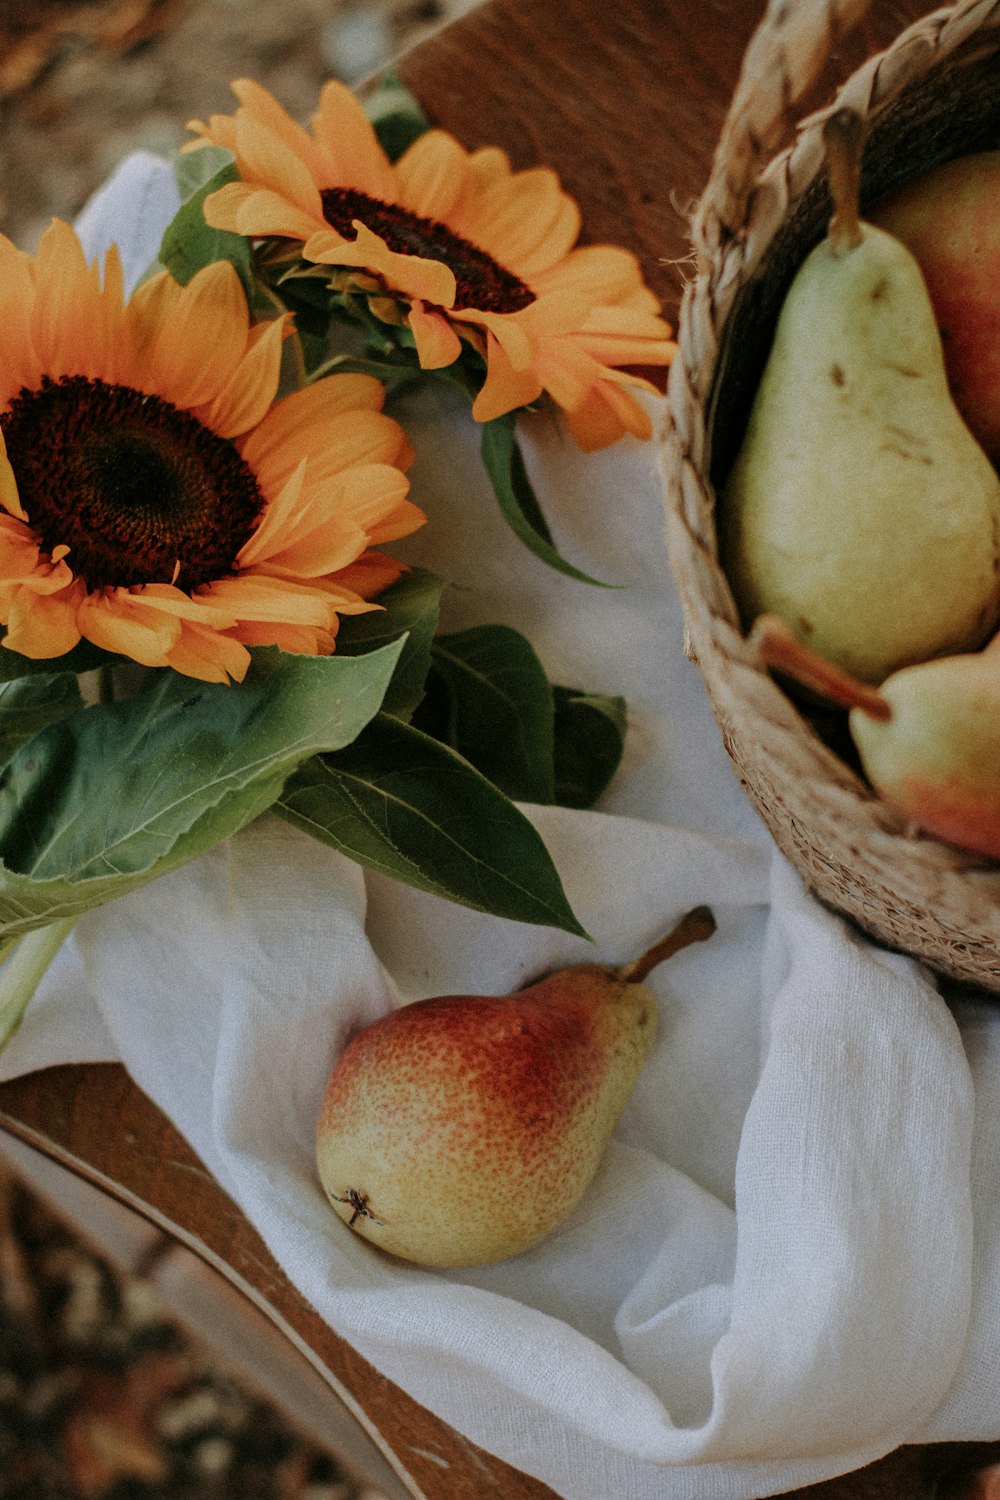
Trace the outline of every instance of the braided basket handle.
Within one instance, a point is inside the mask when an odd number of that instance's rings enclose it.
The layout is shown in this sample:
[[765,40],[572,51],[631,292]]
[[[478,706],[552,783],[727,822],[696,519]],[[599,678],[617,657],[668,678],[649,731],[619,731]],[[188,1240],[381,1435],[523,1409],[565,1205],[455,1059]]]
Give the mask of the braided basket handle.
[[868,10],[869,0],[768,0],[767,8],[745,52],[739,80],[720,137],[707,186],[700,201],[693,226],[693,238],[701,257],[712,255],[721,242],[739,233],[745,224],[747,204],[760,171],[790,122],[794,107],[818,79],[839,38],[855,26]]

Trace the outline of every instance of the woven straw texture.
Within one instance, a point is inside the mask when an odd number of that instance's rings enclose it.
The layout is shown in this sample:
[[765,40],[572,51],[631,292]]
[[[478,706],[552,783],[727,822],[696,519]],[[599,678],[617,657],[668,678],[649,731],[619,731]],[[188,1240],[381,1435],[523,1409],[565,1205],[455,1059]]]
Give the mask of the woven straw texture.
[[1000,146],[1000,0],[967,0],[924,17],[846,80],[830,106],[796,123],[795,113],[843,34],[867,8],[863,0],[772,0],[748,50],[707,188],[694,216],[695,275],[687,287],[679,321],[679,352],[670,371],[669,414],[662,446],[669,552],[685,613],[689,654],[699,665],[727,749],[753,803],[783,850],[818,896],[888,947],[915,954],[942,974],[1000,992],[1000,865],[955,850],[905,824],[875,797],[852,765],[840,718],[809,720],[754,661],[717,556],[714,495],[734,456],[768,349],[778,310],[795,268],[825,231],[830,209],[823,166],[822,121],[835,106],[850,105],[867,119],[862,206],[943,160],[974,150]]

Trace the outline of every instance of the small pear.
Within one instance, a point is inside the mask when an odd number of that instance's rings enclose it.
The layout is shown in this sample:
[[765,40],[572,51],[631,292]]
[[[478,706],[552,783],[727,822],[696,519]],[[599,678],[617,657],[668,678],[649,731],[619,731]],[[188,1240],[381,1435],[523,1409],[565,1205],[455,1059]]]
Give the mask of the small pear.
[[904,818],[952,845],[1000,860],[1000,642],[995,638],[984,650],[935,659],[899,669],[877,689],[856,680],[802,646],[783,622],[764,616],[756,622],[750,638],[767,664],[849,709],[848,723],[865,775],[881,798]]
[[643,980],[656,963],[714,931],[712,914],[703,906],[688,914],[669,935],[638,960],[621,968],[590,964],[559,970],[516,993],[497,997],[456,995],[418,1001],[390,1013],[356,1035],[332,1070],[318,1117],[316,1151],[318,1173],[334,1211],[359,1234],[387,1252],[420,1264],[445,1267],[484,1263],[515,1255],[547,1235],[570,1212],[591,1180],[655,1038],[657,1017],[655,996]]
[[835,209],[829,233],[800,266],[787,294],[745,436],[720,500],[720,555],[745,622],[766,611],[784,617],[800,640],[865,682],[878,683],[902,665],[980,646],[1000,622],[1000,479],[960,415],[948,390],[940,337],[920,268],[911,253],[893,236],[860,220],[857,208],[861,145],[856,116],[840,110],[827,123],[828,164]]

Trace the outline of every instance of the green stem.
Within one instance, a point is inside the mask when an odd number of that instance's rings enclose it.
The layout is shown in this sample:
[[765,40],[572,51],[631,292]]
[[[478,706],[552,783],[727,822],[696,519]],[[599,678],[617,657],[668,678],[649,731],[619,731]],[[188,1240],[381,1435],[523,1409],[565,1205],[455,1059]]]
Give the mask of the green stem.
[[13,940],[13,949],[0,971],[0,1049],[5,1046],[17,1029],[29,1002],[42,978],[75,924],[77,917],[62,919],[40,928],[28,932]]

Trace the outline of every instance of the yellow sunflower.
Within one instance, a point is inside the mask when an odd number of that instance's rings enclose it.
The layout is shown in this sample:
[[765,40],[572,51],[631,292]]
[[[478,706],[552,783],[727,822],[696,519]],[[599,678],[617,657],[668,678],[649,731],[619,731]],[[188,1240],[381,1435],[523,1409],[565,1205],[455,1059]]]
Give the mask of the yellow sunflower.
[[668,365],[676,348],[634,256],[614,246],[578,246],[580,211],[549,168],[513,171],[506,154],[495,147],[468,152],[448,133],[434,128],[421,135],[394,164],[388,160],[360,103],[348,88],[332,80],[325,85],[309,131],[296,124],[267,91],[249,80],[232,85],[241,105],[233,114],[190,123],[200,139],[190,145],[216,144],[234,152],[240,179],[209,196],[204,212],[209,225],[255,239],[275,237],[300,241],[305,260],[334,267],[352,267],[376,279],[373,289],[402,303],[424,369],[453,364],[468,341],[486,358],[486,377],[473,405],[473,416],[484,422],[537,400],[545,391],[563,409],[578,443],[587,451],[606,445],[628,431],[646,438],[651,422],[631,388],[655,388],[624,367]]
[[228,263],[212,263],[183,288],[164,272],[148,279],[126,303],[117,251],[108,252],[103,280],[67,224],[54,220],[32,258],[0,236],[0,323],[5,333],[0,371],[0,620],[7,628],[3,646],[35,659],[59,658],[84,638],[109,651],[208,681],[242,680],[249,664],[248,645],[272,644],[297,653],[329,654],[341,615],[377,608],[368,599],[398,575],[402,567],[371,548],[412,532],[425,518],[407,497],[410,446],[400,426],[382,413],[383,386],[365,375],[335,375],[275,402],[287,317],[253,326],[238,275]]

